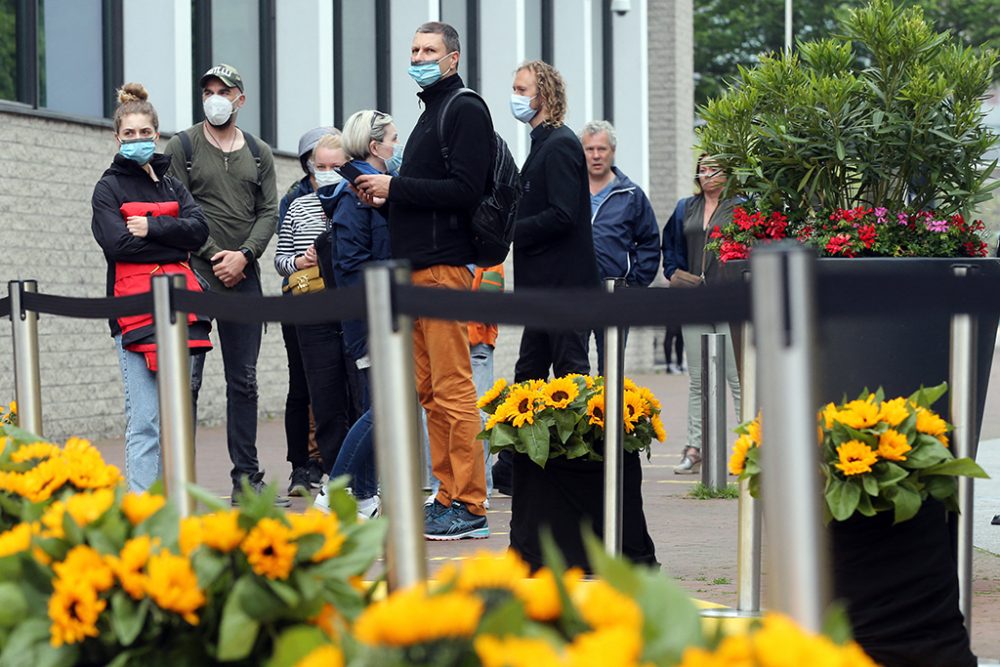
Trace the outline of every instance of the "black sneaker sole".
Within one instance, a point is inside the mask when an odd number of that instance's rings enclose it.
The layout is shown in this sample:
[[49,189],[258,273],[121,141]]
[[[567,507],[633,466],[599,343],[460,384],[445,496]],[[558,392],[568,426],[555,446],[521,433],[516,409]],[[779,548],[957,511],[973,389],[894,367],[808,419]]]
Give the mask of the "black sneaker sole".
[[288,496],[295,497],[307,497],[311,496],[310,490],[308,486],[304,484],[297,484],[290,487],[288,491]]

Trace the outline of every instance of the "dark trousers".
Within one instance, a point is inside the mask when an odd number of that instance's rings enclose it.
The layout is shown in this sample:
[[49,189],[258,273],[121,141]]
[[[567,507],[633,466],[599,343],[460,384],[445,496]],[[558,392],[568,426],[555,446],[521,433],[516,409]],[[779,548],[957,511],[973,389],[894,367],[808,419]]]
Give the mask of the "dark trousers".
[[289,383],[285,406],[284,424],[287,446],[287,461],[293,462],[300,459],[300,452],[308,450],[310,423],[309,409],[310,401],[307,380],[302,360],[295,325],[282,324],[281,329],[287,357]]
[[[598,375],[604,376],[604,363],[605,359],[604,355],[605,347],[605,329],[598,329],[593,331],[595,340],[598,366]],[[624,350],[627,343],[629,327],[621,328],[622,348]],[[589,339],[588,346],[589,348]]]
[[683,366],[684,344],[680,326],[674,327],[667,327],[665,331],[664,346],[665,361],[668,365],[675,362],[670,361],[672,349],[676,359],[676,366]]
[[515,383],[533,379],[548,379],[551,367],[554,376],[558,377],[572,373],[589,374],[590,368],[588,353],[589,332],[565,331],[549,331],[526,328],[522,334],[518,359],[515,366]]
[[367,370],[359,370],[354,377],[361,405],[364,409],[363,413],[355,422],[349,430],[330,473],[330,479],[346,474],[351,476],[352,493],[358,499],[368,499],[375,495],[378,489],[377,484],[373,434],[373,423],[367,388]]
[[[241,478],[255,476],[259,471],[256,446],[258,411],[257,362],[260,351],[263,327],[260,323],[248,324],[218,321],[217,326],[225,373],[227,406],[226,413],[227,445],[232,464],[231,477],[235,486]],[[192,388],[196,422],[197,418],[197,403],[203,377],[205,355],[197,355],[193,357]],[[247,277],[228,291],[232,293],[260,295],[262,290],[256,271],[247,271]]]
[[[325,467],[330,467],[336,459],[349,426],[348,416],[349,404],[345,358],[343,347],[343,335],[338,325],[329,324],[297,325],[296,332],[308,386],[308,390],[316,426],[316,438]],[[289,451],[289,459],[293,467],[305,467],[308,463],[308,447],[302,447],[299,451]]]

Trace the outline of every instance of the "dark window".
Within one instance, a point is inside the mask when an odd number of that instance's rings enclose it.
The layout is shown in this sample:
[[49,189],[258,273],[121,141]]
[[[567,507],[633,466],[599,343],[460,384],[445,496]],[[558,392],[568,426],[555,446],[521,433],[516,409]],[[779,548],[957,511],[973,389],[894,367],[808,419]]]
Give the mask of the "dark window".
[[334,125],[340,128],[354,112],[364,109],[388,110],[391,106],[389,61],[390,7],[388,0],[334,0]]

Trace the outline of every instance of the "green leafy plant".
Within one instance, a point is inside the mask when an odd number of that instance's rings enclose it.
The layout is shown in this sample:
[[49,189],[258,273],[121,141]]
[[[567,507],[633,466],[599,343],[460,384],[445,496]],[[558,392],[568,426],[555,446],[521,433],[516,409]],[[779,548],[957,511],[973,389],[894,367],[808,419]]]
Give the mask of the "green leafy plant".
[[[865,7],[846,11],[838,37],[798,43],[797,52],[764,55],[756,67],[741,67],[735,85],[699,110],[706,124],[698,130],[698,145],[730,176],[727,195],[746,197],[745,209],[789,216],[788,236],[801,236],[802,227],[814,228],[837,211],[888,210],[895,225],[897,214],[933,213],[934,220],[947,220],[956,213],[969,218],[973,206],[989,199],[1000,182],[987,182],[997,164],[984,157],[998,137],[985,125],[981,101],[992,81],[998,55],[994,49],[975,50],[953,44],[947,33],[934,32],[918,7],[903,8],[890,0],[873,0]],[[965,248],[910,250],[895,243],[867,254],[912,255],[923,252],[969,254]]]

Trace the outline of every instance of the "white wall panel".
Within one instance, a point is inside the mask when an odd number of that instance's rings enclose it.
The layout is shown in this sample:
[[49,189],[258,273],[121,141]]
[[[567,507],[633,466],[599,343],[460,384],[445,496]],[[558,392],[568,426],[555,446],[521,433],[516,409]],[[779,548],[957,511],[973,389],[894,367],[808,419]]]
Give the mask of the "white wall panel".
[[187,128],[192,124],[192,99],[194,83],[192,79],[191,16],[191,2],[163,2],[159,0],[130,0],[123,4],[123,47],[125,80],[143,82],[159,115],[161,130],[171,132]]
[[296,153],[299,137],[308,130],[321,125],[333,125],[333,19],[332,3],[328,0],[283,0],[276,4],[277,98],[277,148]]

